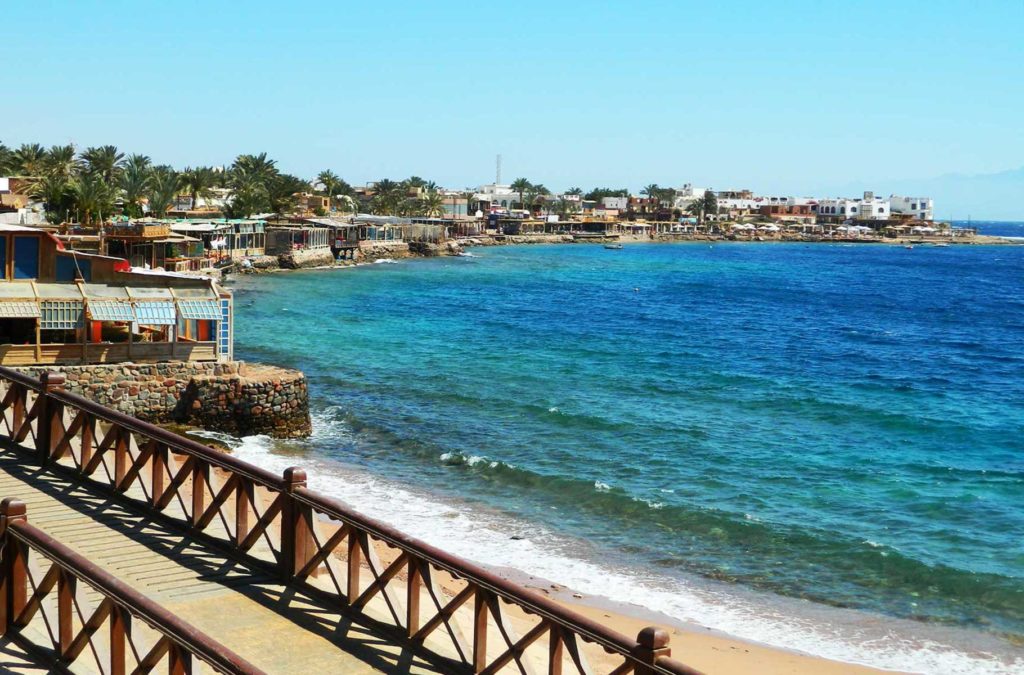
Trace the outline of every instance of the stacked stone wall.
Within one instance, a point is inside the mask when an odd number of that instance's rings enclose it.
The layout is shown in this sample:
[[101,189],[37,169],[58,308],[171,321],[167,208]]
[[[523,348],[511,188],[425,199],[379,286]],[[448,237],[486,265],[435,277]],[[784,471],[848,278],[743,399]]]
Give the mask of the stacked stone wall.
[[308,406],[308,391],[304,375],[298,371],[241,362],[164,362],[152,364],[122,364],[74,366],[27,367],[18,369],[36,378],[46,371],[64,374],[66,390],[147,422],[159,424],[173,423],[190,425],[240,436],[262,434],[285,438],[307,436],[311,430]]

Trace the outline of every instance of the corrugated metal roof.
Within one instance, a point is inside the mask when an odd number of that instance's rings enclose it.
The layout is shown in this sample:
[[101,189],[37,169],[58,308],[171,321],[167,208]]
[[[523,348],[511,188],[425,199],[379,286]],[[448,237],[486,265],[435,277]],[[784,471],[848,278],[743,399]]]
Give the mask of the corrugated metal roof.
[[40,306],[35,302],[6,302],[0,301],[0,318],[36,318],[40,317]]
[[143,301],[134,303],[136,321],[140,324],[145,325],[174,325],[176,322],[176,311],[173,302],[153,301]]
[[127,302],[89,300],[88,309],[91,319],[95,321],[121,321],[130,322],[136,319],[131,303]]

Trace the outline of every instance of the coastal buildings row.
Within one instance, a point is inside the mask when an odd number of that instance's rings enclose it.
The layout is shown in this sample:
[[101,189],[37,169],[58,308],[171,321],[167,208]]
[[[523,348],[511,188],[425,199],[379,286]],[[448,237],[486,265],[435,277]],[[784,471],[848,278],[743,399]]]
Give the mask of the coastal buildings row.
[[75,365],[133,362],[182,361],[230,361],[232,357],[232,296],[213,279],[138,268],[121,258],[67,249],[56,235],[34,227],[2,224],[0,228],[0,262],[4,273],[0,281],[0,364],[17,366],[54,364]]

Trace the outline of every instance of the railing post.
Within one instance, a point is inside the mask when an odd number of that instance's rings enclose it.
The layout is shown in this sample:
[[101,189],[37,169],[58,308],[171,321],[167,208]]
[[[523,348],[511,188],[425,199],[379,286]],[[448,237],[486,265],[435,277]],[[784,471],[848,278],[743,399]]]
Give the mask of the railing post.
[[36,419],[37,428],[36,441],[37,458],[43,465],[49,461],[55,442],[57,429],[63,413],[63,406],[50,397],[50,393],[63,388],[65,380],[63,375],[53,372],[45,372],[40,377],[42,391],[38,394],[41,398],[39,402],[39,413]]
[[[312,535],[309,525],[312,517],[311,508],[298,503],[293,494],[298,488],[306,487],[306,473],[302,468],[290,467],[283,472],[284,485],[281,528],[282,576],[286,582],[291,580],[313,556]],[[315,576],[314,570],[310,576]]]
[[4,498],[0,504],[0,543],[2,543],[2,557],[0,557],[0,634],[6,634],[11,628],[24,607],[26,602],[27,568],[27,551],[23,544],[10,535],[8,528],[11,523],[16,521],[27,522],[26,504],[15,498]]
[[667,657],[671,655],[671,650],[669,646],[669,632],[656,627],[646,627],[639,632],[637,639],[638,645],[635,651],[635,655],[644,665],[638,665],[635,670],[635,675],[655,675],[654,665],[659,657]]

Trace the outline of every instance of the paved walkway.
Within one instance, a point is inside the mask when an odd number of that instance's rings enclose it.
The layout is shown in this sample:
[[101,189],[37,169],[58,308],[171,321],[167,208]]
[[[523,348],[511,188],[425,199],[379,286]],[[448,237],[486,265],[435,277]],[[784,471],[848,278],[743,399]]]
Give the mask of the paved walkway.
[[[29,522],[94,562],[268,673],[295,673],[436,672],[422,658],[376,634],[370,625],[311,603],[299,592],[282,584],[261,569],[233,560],[132,507],[91,491],[80,483],[44,471],[24,454],[0,447],[0,497],[17,497],[27,504]],[[25,655],[8,643],[0,646],[0,671],[22,672],[16,666]]]

